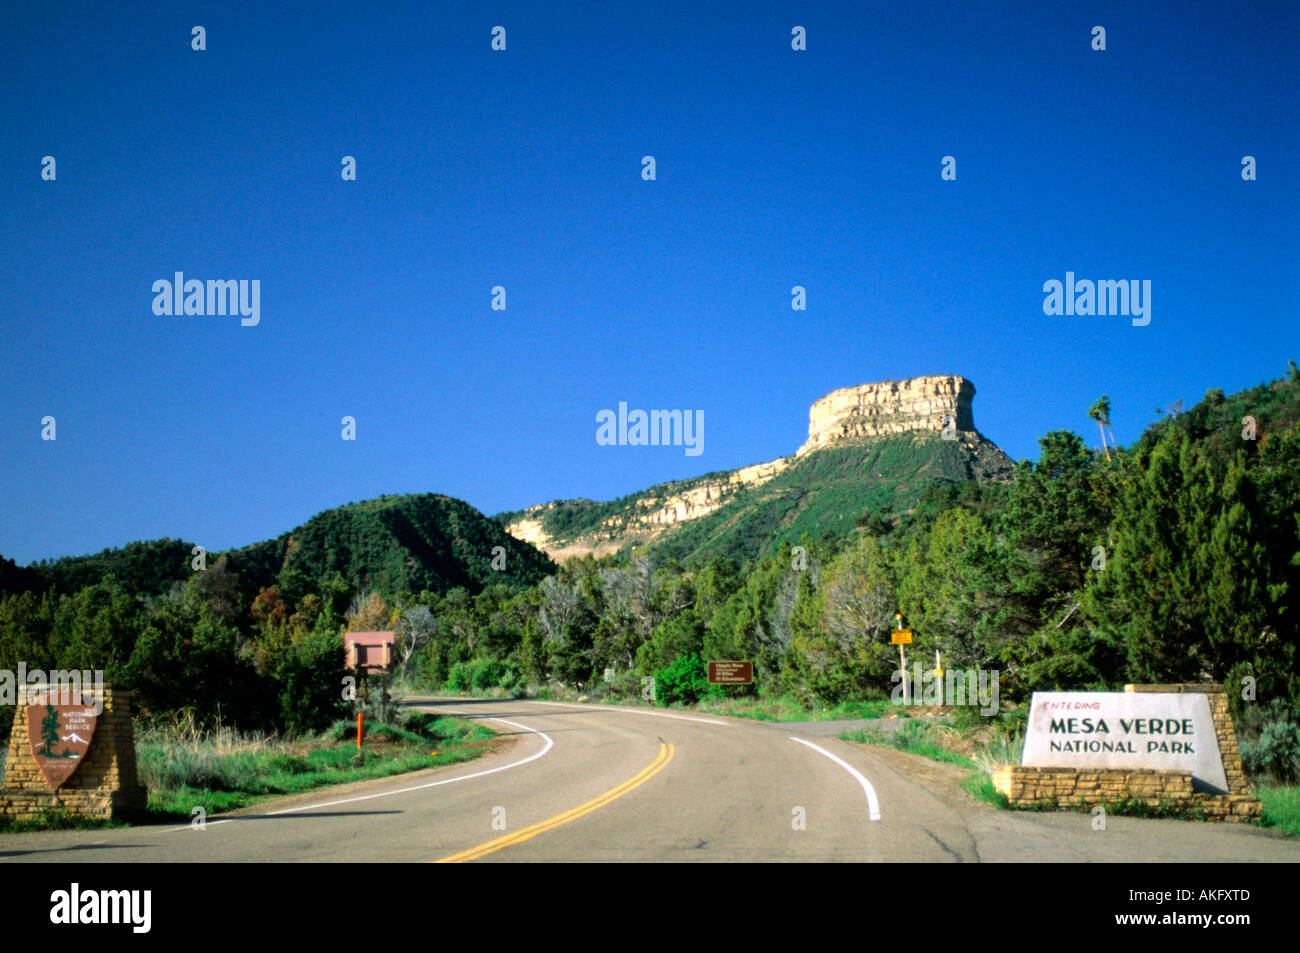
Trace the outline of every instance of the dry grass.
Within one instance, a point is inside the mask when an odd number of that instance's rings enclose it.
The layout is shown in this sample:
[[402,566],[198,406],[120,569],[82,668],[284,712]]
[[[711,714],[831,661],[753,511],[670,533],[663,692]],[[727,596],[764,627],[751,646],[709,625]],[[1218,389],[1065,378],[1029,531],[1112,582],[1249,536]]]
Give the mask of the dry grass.
[[164,746],[196,753],[200,751],[221,755],[245,752],[259,752],[273,748],[282,749],[286,746],[276,735],[268,735],[262,732],[241,733],[232,727],[219,724],[209,728],[202,725],[196,718],[193,710],[187,709],[171,714],[165,721],[138,732],[137,743]]

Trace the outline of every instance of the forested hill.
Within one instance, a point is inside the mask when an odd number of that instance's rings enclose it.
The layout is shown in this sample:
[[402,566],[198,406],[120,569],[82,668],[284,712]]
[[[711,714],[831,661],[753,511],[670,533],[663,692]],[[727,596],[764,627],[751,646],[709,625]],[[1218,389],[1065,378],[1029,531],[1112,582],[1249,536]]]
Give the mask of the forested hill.
[[[517,540],[465,502],[442,495],[414,494],[383,497],[326,510],[285,534],[235,550],[206,554],[209,566],[224,557],[228,569],[236,573],[245,599],[276,582],[282,573],[299,575],[314,585],[339,574],[355,588],[390,593],[430,591],[439,594],[461,586],[473,593],[494,582],[531,586],[556,569],[547,556],[526,543]],[[165,539],[128,544],[92,555],[63,558],[22,567],[0,556],[0,592],[47,591],[71,594],[113,575],[124,590],[133,594],[158,595],[190,577],[193,542]],[[505,547],[505,568],[492,569],[493,547]]]
[[[474,593],[493,583],[533,585],[557,569],[550,559],[537,549],[510,536],[502,527],[463,501],[443,495],[419,494],[382,497],[325,511],[285,535],[228,553],[230,568],[241,576],[273,578],[282,571],[302,573],[312,579],[324,579],[339,573],[356,587],[392,594],[428,590],[439,594],[461,586]],[[492,568],[493,548],[504,547],[505,564],[502,570]]]
[[113,575],[124,589],[134,594],[156,595],[169,589],[174,581],[182,581],[191,574],[190,562],[193,543],[168,538],[158,540],[131,542],[120,548],[107,549],[92,555],[62,557],[55,560],[44,560],[23,568],[0,555],[0,592],[43,592],[52,588],[61,594],[70,594],[97,583],[109,575]]

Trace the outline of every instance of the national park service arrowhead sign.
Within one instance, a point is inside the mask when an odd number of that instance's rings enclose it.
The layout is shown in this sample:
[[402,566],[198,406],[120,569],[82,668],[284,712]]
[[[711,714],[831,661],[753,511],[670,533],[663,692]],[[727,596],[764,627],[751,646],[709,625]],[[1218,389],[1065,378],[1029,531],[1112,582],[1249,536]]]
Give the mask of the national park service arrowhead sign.
[[[55,791],[76,771],[90,745],[98,718],[95,705],[86,703],[80,696],[60,699],[55,693],[34,698],[27,706],[27,728],[31,751],[43,776]],[[55,703],[76,700],[77,704]]]

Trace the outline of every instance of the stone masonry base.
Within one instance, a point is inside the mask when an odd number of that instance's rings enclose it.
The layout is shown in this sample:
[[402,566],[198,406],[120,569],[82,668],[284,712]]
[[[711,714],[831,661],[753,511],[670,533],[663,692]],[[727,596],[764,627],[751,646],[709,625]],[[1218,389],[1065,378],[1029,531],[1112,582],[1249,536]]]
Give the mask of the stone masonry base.
[[997,767],[993,773],[993,785],[1015,807],[1056,806],[1065,807],[1089,807],[1127,801],[1141,803],[1154,808],[1163,805],[1177,805],[1199,810],[1207,820],[1234,822],[1257,820],[1261,814],[1261,802],[1249,795],[1225,692],[1220,685],[1130,685],[1125,686],[1126,692],[1195,692],[1207,694],[1228,784],[1228,795],[1216,795],[1194,792],[1191,774],[1143,769],[1129,770],[1092,768],[1084,769],[1006,765]]
[[[16,708],[0,794],[0,817],[28,820],[43,818],[54,812],[62,812],[75,817],[106,820],[130,814],[146,805],[147,791],[138,784],[129,691],[105,687],[103,691],[103,707],[83,763],[57,790],[53,790],[43,776],[30,749],[25,697]],[[85,690],[82,696],[94,699],[94,690]]]

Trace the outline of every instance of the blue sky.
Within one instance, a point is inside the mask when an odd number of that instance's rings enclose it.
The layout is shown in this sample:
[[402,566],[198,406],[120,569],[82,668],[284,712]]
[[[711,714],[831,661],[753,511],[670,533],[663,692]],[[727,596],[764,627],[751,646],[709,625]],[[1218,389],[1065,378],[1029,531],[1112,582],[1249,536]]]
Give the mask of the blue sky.
[[[1106,391],[1118,440],[1132,442],[1162,406],[1277,378],[1300,352],[1297,324],[1297,7],[1293,4],[861,4],[737,3],[412,5],[256,4],[6,6],[0,27],[0,352],[0,553],[22,563],[171,535],[218,549],[276,536],[325,508],[386,493],[442,492],[492,513],[562,497],[610,499],[652,484],[788,455],[805,439],[809,404],[837,387],[926,374],[958,373],[976,382],[975,424],[1014,457],[1036,457],[1039,435],[1071,428],[1098,442],[1086,408]],[[1090,279],[1150,279],[1152,322],[1139,328],[1124,316],[1044,316],[1042,284],[1069,271]],[[619,405],[704,411],[704,450],[596,445],[596,413]],[[154,315],[152,283],[179,270],[189,278],[259,280],[260,324],[244,328],[236,316]],[[807,27],[807,51],[791,50],[792,26]],[[1258,180],[1242,181],[1242,156],[1256,156]],[[807,288],[807,311],[790,309],[793,285]],[[957,180],[940,180],[942,156],[956,157]],[[641,156],[655,156],[657,180],[641,180]],[[506,51],[489,49],[494,25],[506,27]],[[1106,27],[1107,50],[1091,50],[1092,26]],[[357,158],[356,181],[340,178],[342,156]],[[206,27],[206,51],[191,50],[192,26]],[[489,307],[494,285],[506,288],[506,311]],[[41,180],[43,156],[55,156],[57,179]],[[343,416],[355,417],[357,440],[341,440]],[[57,440],[40,439],[44,416],[56,418]]]

